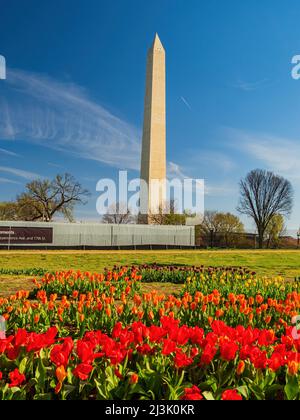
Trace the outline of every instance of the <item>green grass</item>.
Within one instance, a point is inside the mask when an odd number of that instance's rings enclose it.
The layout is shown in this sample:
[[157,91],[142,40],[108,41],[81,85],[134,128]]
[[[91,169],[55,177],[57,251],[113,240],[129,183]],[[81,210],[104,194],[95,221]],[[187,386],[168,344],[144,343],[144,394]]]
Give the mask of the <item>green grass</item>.
[[0,297],[7,296],[13,294],[19,290],[31,290],[33,287],[32,278],[30,278],[22,276],[13,276],[1,275],[0,278]]
[[51,271],[70,269],[80,269],[86,271],[96,271],[101,272],[104,267],[111,267],[114,265],[125,265],[149,263],[195,265],[216,266],[243,266],[255,271],[259,274],[272,276],[281,274],[291,278],[300,275],[300,251],[231,251],[181,251],[170,251],[61,251],[13,251],[9,252],[5,251],[0,251],[0,269],[11,270],[22,270],[43,269]]
[[275,276],[282,275],[289,279],[300,275],[300,251],[236,251],[232,250],[226,251],[183,251],[173,250],[171,251],[49,251],[0,251],[0,293],[11,293],[21,288],[26,289],[31,284],[29,280],[36,275],[38,276],[39,270],[55,271],[72,269],[95,272],[102,272],[105,267],[111,268],[115,265],[126,265],[150,263],[167,264],[218,266],[243,266],[255,271],[260,275]]

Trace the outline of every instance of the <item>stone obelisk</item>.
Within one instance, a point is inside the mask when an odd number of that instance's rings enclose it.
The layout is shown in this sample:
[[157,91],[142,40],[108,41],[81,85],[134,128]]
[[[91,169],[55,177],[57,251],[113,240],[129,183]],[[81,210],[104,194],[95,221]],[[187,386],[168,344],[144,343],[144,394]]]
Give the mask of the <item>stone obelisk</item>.
[[152,47],[148,50],[147,65],[146,86],[144,118],[141,165],[141,180],[145,181],[148,188],[141,187],[141,208],[143,208],[142,214],[140,220],[147,224],[152,224],[151,215],[157,214],[165,207],[166,201],[166,75],[165,52],[164,48],[157,34],[156,35]]

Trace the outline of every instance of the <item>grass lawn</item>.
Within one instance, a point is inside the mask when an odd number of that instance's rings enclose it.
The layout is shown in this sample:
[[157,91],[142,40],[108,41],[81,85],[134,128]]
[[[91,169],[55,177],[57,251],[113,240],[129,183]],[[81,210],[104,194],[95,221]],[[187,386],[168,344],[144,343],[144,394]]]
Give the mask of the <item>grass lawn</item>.
[[[207,251],[185,251],[171,250],[169,251],[9,251],[0,251],[0,269],[6,269],[10,270],[39,268],[51,271],[74,269],[79,269],[83,271],[101,272],[106,267],[111,267],[115,265],[127,265],[148,263],[194,265],[217,266],[244,266],[262,275],[273,276],[282,275],[289,279],[300,275],[300,251],[245,250]],[[0,293],[11,293],[21,288],[26,289],[31,284],[28,277],[12,275],[0,275]]]

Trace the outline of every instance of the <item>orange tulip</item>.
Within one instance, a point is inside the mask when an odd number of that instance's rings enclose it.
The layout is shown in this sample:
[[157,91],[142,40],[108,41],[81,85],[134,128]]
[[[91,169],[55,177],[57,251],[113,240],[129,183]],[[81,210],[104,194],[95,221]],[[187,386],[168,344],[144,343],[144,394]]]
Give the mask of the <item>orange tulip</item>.
[[73,290],[72,296],[74,299],[78,299],[77,298],[79,294],[79,292],[75,290],[74,292]]
[[148,315],[149,319],[152,321],[154,319],[154,315],[153,311],[150,311]]
[[266,324],[270,324],[270,323],[272,319],[272,317],[271,316],[267,316],[265,319]]
[[159,315],[160,317],[164,316],[165,312],[164,308],[160,308],[159,311]]
[[120,315],[123,313],[124,309],[124,305],[119,305],[117,308],[117,314]]
[[55,392],[57,395],[61,390],[63,382],[67,376],[67,374],[65,370],[64,366],[59,366],[61,367],[57,367],[56,372],[56,376],[58,380],[58,384],[56,385]]
[[242,375],[244,373],[245,367],[245,363],[244,361],[240,361],[238,365],[237,370],[236,370],[238,375]]
[[294,376],[298,374],[299,367],[299,363],[298,363],[295,361],[292,361],[288,362],[288,373],[290,376]]
[[224,311],[220,309],[216,311],[216,315],[215,313],[216,318],[220,318],[224,315]]
[[261,295],[257,295],[256,298],[256,303],[260,305],[263,303],[264,299]]
[[191,310],[194,311],[195,311],[197,307],[197,303],[196,302],[192,302],[190,305]]
[[133,373],[130,377],[130,381],[129,379],[130,384],[137,384],[139,380],[139,376],[137,374]]

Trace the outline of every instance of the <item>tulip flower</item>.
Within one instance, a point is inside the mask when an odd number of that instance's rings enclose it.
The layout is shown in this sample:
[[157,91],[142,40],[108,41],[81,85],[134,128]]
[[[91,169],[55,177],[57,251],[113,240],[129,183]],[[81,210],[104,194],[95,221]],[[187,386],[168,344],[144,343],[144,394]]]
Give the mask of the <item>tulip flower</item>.
[[224,392],[223,392],[222,396],[222,400],[224,401],[233,400],[243,400],[243,399],[238,393],[236,390],[228,390]]
[[26,379],[24,374],[21,374],[17,368],[15,370],[9,373],[9,377],[10,381],[9,387],[18,387],[24,383]]

